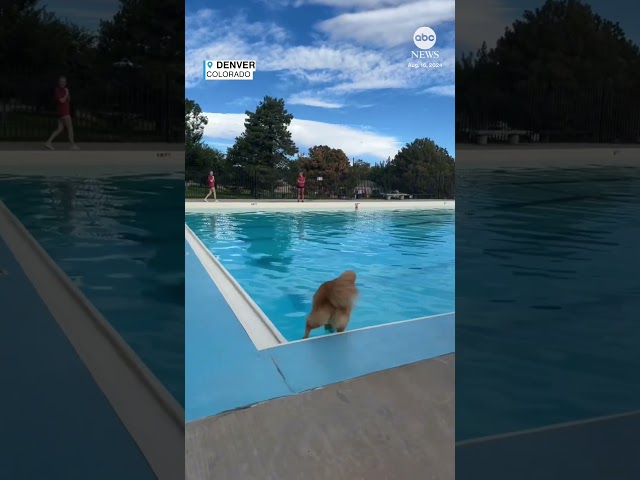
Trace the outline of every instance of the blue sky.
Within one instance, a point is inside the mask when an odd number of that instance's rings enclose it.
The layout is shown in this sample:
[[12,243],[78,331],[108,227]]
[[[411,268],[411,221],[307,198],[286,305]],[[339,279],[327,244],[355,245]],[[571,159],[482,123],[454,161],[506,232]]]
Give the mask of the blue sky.
[[[454,17],[455,3],[451,0],[242,0],[222,6],[221,2],[188,0],[186,4],[186,29],[185,76],[186,96],[197,101],[209,118],[204,139],[225,151],[243,131],[244,112],[255,108],[265,95],[282,98],[294,119],[290,129],[299,151],[306,153],[309,147],[322,144],[341,149],[351,158],[374,162],[391,157],[404,145],[418,138],[428,137],[454,154]],[[256,60],[257,68],[252,81],[203,81],[202,62],[206,59],[237,59]],[[423,25],[435,29],[438,41],[432,49],[440,52],[443,68],[408,68],[412,51],[418,50],[412,40],[414,31]]]
[[[495,46],[495,42],[504,32],[506,26],[510,26],[516,19],[520,19],[525,10],[534,10],[542,6],[546,2],[542,0],[456,0],[456,8],[459,13],[457,20],[457,54],[476,51],[485,40],[490,48]],[[640,45],[640,2],[634,2],[627,0],[592,0],[584,2],[590,5],[593,11],[608,20],[619,23],[629,39]]]

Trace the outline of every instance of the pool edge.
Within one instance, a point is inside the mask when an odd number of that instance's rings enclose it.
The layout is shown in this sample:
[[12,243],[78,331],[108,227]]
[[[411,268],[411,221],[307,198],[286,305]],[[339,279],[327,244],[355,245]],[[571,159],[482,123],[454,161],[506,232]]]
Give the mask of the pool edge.
[[400,201],[370,200],[360,201],[352,200],[332,201],[318,200],[301,203],[293,201],[272,201],[257,200],[239,201],[201,202],[197,200],[185,200],[185,213],[199,213],[232,211],[237,212],[284,211],[311,211],[315,212],[326,211],[355,211],[358,205],[357,211],[396,210],[455,210],[455,199],[444,199],[440,200],[410,200]]
[[[127,430],[154,472],[160,478],[174,478],[182,470],[171,459],[174,451],[184,445],[184,410],[107,321],[52,259],[4,203],[0,200],[0,229],[2,238],[36,291],[69,341],[120,420]],[[158,435],[162,436],[164,442],[157,442]],[[109,369],[104,368],[104,364],[109,364]]]
[[218,289],[258,351],[263,350],[288,342],[285,338],[259,307],[231,274],[218,260],[185,223],[185,238],[197,257],[202,266],[206,270],[214,284]]

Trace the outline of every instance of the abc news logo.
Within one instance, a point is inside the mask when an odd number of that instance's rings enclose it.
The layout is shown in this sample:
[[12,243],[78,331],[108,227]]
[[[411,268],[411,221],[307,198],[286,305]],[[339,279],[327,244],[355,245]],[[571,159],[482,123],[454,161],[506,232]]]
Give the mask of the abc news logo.
[[429,50],[435,45],[437,37],[435,31],[429,27],[419,27],[414,33],[413,38],[414,44],[421,50],[417,51],[412,51],[412,58],[439,58],[439,51]]

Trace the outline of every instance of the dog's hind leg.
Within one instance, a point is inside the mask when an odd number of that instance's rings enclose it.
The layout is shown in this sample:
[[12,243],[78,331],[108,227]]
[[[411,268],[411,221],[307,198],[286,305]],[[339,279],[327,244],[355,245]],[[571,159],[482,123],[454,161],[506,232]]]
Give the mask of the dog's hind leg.
[[333,314],[331,320],[332,324],[335,328],[337,333],[341,333],[345,331],[350,319],[351,309],[337,309]]
[[306,320],[306,326],[305,333],[302,339],[305,339],[309,337],[311,330],[320,327],[329,323],[333,312],[333,310],[328,308],[319,308],[312,311],[308,316]]

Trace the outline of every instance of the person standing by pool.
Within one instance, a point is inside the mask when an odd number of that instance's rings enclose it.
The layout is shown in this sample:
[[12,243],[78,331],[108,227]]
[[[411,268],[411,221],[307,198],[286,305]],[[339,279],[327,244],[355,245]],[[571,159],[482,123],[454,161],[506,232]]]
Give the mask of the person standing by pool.
[[71,149],[75,150],[79,149],[74,140],[74,134],[71,116],[70,101],[70,94],[67,85],[66,77],[60,76],[54,92],[54,96],[56,107],[57,120],[58,124],[56,128],[45,143],[45,147],[53,151],[54,149],[52,142],[66,127],[69,140],[71,144]]
[[306,179],[304,176],[303,172],[300,172],[297,181],[298,202],[302,201],[303,203],[304,201],[304,195]]
[[209,202],[208,201],[209,196],[213,193],[215,202],[219,202],[218,201],[216,197],[215,182],[215,178],[212,171],[210,171],[207,180],[208,184],[209,192],[204,199],[205,202]]

